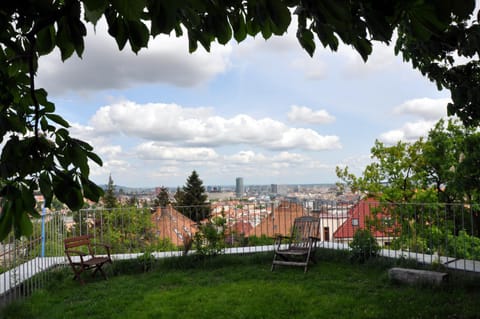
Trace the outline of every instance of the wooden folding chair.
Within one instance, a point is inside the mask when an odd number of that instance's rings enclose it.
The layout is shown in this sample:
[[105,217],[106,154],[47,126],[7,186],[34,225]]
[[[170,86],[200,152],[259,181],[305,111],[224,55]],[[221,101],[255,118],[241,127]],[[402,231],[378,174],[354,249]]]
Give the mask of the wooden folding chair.
[[315,262],[314,255],[317,241],[319,241],[320,219],[316,217],[307,216],[295,218],[290,237],[278,235],[275,241],[274,254],[271,270],[273,271],[276,265],[304,266],[304,272],[307,272],[309,262]]
[[[82,236],[72,237],[64,240],[65,252],[71,267],[74,273],[74,279],[78,279],[81,284],[85,284],[80,274],[87,270],[93,269],[92,277],[98,272],[100,272],[106,281],[107,277],[102,268],[103,265],[107,263],[113,263],[110,254],[110,246],[103,244],[93,244],[91,241],[91,235],[84,235]],[[104,248],[106,252],[107,256],[95,256],[93,246],[100,246]],[[83,250],[89,251],[87,253]]]

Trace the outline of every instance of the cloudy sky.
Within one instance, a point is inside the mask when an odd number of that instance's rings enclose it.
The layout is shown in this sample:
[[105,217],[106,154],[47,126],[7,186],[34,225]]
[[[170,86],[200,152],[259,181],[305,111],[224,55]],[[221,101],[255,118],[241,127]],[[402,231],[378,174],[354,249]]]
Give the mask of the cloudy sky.
[[412,140],[426,134],[437,120],[445,116],[450,94],[446,91],[438,91],[434,85],[393,53],[393,48],[376,44],[372,55],[366,65],[354,50],[343,45],[335,54],[319,45],[313,59],[298,45],[293,28],[284,36],[265,41],[261,36],[238,44],[233,41],[225,46],[213,45],[210,54],[201,49],[189,55],[187,39],[163,36],[152,41],[147,49],[135,55],[129,49],[119,52],[113,39],[107,35],[104,23],[100,22],[95,31],[89,29],[83,59],[73,57],[62,64],[58,52],[41,58],[37,84],[46,88],[59,113],[72,124],[72,135],[91,143],[104,162],[102,168],[92,164],[91,178],[97,183],[106,184],[110,173],[116,185],[137,187],[168,186],[174,187],[184,185],[187,176],[196,169],[205,185],[233,185],[236,177],[243,177],[245,184],[270,184],[329,183],[336,182],[335,167],[347,165],[357,175],[369,161],[370,150],[376,139],[389,143]]

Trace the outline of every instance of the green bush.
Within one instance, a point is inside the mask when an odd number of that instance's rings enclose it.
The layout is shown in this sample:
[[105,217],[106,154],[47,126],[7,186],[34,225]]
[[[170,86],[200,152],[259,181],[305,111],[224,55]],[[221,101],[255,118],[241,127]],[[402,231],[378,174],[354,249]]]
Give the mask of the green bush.
[[380,248],[375,238],[372,234],[368,229],[358,229],[355,233],[352,241],[349,245],[351,249],[351,253],[350,258],[353,261],[362,263],[372,257],[377,257]]
[[216,217],[204,224],[199,224],[198,230],[195,234],[193,239],[196,251],[197,254],[203,256],[213,256],[219,254],[225,247],[225,229],[226,219],[222,217]]
[[274,239],[265,235],[257,236],[253,235],[255,236],[249,236],[248,239],[248,246],[256,246],[269,245],[273,245],[274,243]]
[[151,252],[152,251],[147,250],[145,253],[137,257],[137,260],[139,264],[143,265],[143,271],[146,272],[152,269],[154,265],[155,261],[155,258]]

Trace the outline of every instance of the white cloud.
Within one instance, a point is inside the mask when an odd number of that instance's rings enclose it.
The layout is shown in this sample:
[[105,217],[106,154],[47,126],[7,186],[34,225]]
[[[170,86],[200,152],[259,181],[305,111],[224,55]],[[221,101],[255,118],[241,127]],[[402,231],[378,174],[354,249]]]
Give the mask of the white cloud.
[[391,130],[387,132],[381,134],[379,140],[387,144],[394,144],[398,142],[398,141],[405,140],[405,133],[401,130]]
[[110,157],[108,158],[119,156],[122,154],[122,147],[118,145],[104,145],[96,148],[95,150],[99,155]]
[[316,131],[310,129],[298,128],[291,128],[283,134],[279,140],[275,141],[269,145],[273,149],[290,149],[297,148],[316,151],[331,149],[337,149],[342,148],[338,136],[323,136],[319,135]]
[[230,65],[231,45],[224,46],[213,44],[210,53],[201,48],[190,55],[188,48],[188,40],[185,36],[181,38],[171,37],[164,35],[158,36],[149,43],[148,50],[141,50],[137,55],[133,54],[127,44],[123,51],[119,51],[116,43],[112,37],[107,34],[105,21],[101,20],[97,25],[95,34],[92,27],[88,25],[88,34],[85,40],[85,51],[82,59],[73,57],[62,63],[58,51],[40,59],[38,77],[38,82],[40,86],[46,87],[51,94],[61,94],[68,91],[83,92],[111,89],[123,89],[142,84],[163,83],[183,87],[197,86],[208,81],[217,75],[226,71]]
[[267,155],[260,153],[256,153],[251,150],[245,150],[229,156],[225,156],[225,160],[230,163],[239,164],[248,164],[265,165],[269,165],[273,163],[288,163],[297,165],[311,160],[310,158],[304,155],[297,153],[285,152],[281,152],[277,154],[271,155]]
[[129,161],[118,159],[110,159],[106,160],[104,159],[102,167],[96,166],[90,166],[91,170],[91,177],[102,177],[106,184],[108,174],[115,174],[131,172],[132,170],[132,165]]
[[412,122],[408,122],[403,125],[400,129],[395,129],[381,134],[379,139],[383,142],[387,144],[394,144],[400,141],[407,142],[412,142],[419,139],[421,137],[427,136],[429,131],[434,127],[436,121],[425,121],[421,120],[421,121]]
[[419,120],[406,122],[402,127],[393,129],[389,131],[382,133],[379,138],[382,141],[388,144],[394,144],[399,141],[412,142],[422,137],[427,136],[429,131],[430,131],[438,120],[447,116],[446,104],[452,101],[448,98],[440,98],[436,99],[430,98],[418,98],[409,100],[397,106],[393,110],[393,115],[399,115],[412,116],[422,118]]
[[228,162],[236,164],[248,164],[257,163],[257,164],[265,162],[268,158],[262,154],[257,154],[253,151],[250,150],[246,151],[241,151],[237,153],[230,156],[226,156],[225,158]]
[[305,78],[308,80],[324,80],[327,76],[327,67],[325,62],[317,57],[313,57],[311,58],[307,56],[303,56],[294,59],[291,64],[293,68],[298,70],[303,73]]
[[358,155],[345,158],[340,163],[336,165],[342,168],[347,167],[350,169],[358,170],[362,170],[368,165],[372,162],[371,155],[367,154],[358,154]]
[[175,147],[162,145],[154,142],[146,142],[139,145],[135,148],[135,152],[139,158],[147,160],[166,160],[189,161],[213,161],[217,159],[218,155],[213,149],[207,148],[199,148],[191,147],[193,148],[183,147]]
[[288,119],[293,122],[301,122],[313,124],[321,124],[330,123],[334,121],[335,117],[331,115],[325,110],[319,110],[315,111],[307,107],[303,106],[292,105],[289,113],[288,114]]
[[342,44],[339,45],[338,53],[346,62],[344,65],[344,71],[348,76],[363,77],[381,72],[385,70],[391,69],[396,66],[401,65],[402,61],[400,57],[395,56],[393,46],[388,46],[385,44],[378,42],[373,42],[373,49],[372,53],[368,58],[367,62],[364,62],[360,55],[353,47]]
[[142,105],[127,101],[102,107],[96,113],[91,119],[90,124],[98,133],[107,134],[122,134],[126,136],[135,137],[165,143],[178,142],[185,145],[194,146],[214,146],[247,144],[272,149],[288,149],[323,150],[341,148],[338,136],[323,136],[311,129],[289,127],[283,123],[269,118],[256,119],[248,115],[240,114],[227,119],[213,114],[213,108],[186,108],[173,104],[150,103]]
[[448,98],[435,99],[429,98],[419,98],[415,99],[409,100],[394,108],[394,114],[407,115],[415,115],[420,117],[426,120],[438,120],[443,117],[447,116],[447,104],[452,100]]

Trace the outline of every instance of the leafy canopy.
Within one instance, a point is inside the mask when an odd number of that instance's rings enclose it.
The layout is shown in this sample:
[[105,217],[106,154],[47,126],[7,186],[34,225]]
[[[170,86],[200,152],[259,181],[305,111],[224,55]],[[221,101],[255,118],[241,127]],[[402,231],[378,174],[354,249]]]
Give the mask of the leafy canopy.
[[359,191],[369,196],[374,197],[384,202],[403,203],[429,203],[433,202],[450,203],[478,202],[480,198],[480,133],[476,130],[466,127],[456,120],[451,119],[447,121],[441,120],[430,130],[426,139],[422,138],[412,143],[399,142],[394,145],[387,145],[377,140],[371,150],[372,163],[366,166],[361,176],[356,176],[350,172],[348,167],[336,168],[337,176],[342,182],[350,187],[355,191]]
[[[91,161],[102,166],[101,160],[89,144],[71,137],[68,130],[69,124],[55,112],[55,105],[48,100],[46,90],[34,86],[39,58],[58,48],[64,61],[76,53],[80,58],[84,50],[84,39],[87,33],[86,23],[96,24],[102,17],[107,21],[109,34],[115,39],[120,51],[128,44],[135,53],[146,47],[150,39],[160,34],[188,37],[190,53],[195,51],[200,43],[207,51],[213,41],[226,45],[233,37],[239,43],[249,36],[261,35],[265,39],[285,33],[292,21],[292,15],[296,16],[298,42],[312,56],[318,44],[336,51],[341,42],[354,47],[365,61],[371,53],[373,41],[391,42],[396,31],[396,51],[441,88],[450,89],[453,101],[448,107],[449,114],[457,114],[467,125],[476,125],[480,118],[480,84],[478,57],[480,42],[480,28],[473,16],[476,1],[428,0],[227,0],[210,1],[190,0],[23,0],[5,0],[0,3],[0,140],[3,146],[0,158],[0,195],[2,199],[0,221],[0,240],[13,229],[17,237],[30,234],[32,230],[31,216],[36,216],[34,192],[39,191],[45,196],[45,205],[49,207],[54,196],[74,210],[82,208],[84,197],[98,202],[103,190],[89,179]],[[468,59],[465,64],[454,60],[456,56]]]

